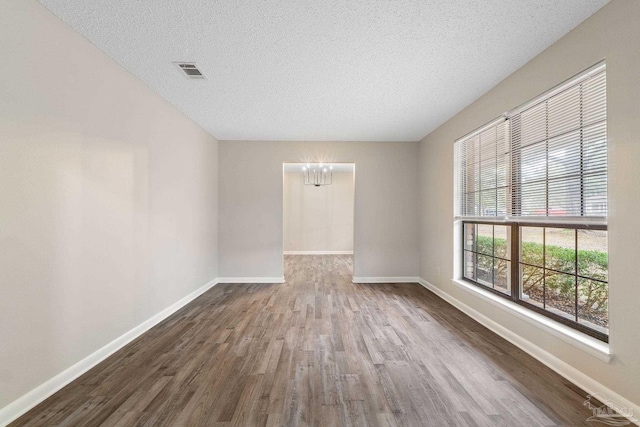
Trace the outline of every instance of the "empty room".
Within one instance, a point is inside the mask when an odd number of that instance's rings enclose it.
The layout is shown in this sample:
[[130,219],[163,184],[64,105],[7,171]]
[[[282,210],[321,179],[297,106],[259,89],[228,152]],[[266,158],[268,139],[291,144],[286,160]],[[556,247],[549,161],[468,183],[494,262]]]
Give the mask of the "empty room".
[[0,426],[507,426],[640,425],[640,323],[636,221],[640,208],[640,0],[402,0],[394,1],[0,0],[0,312]]

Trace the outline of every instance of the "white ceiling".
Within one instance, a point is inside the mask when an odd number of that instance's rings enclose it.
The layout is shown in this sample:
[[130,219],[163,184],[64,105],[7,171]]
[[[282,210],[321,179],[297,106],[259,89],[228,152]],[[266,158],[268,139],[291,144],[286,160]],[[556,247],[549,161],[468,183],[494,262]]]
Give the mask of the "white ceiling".
[[[323,164],[323,168],[328,166],[332,167],[333,172],[340,173],[349,173],[354,172],[355,166],[353,163],[327,163]],[[302,163],[285,163],[283,168],[285,173],[302,172],[304,167],[308,164]],[[310,165],[317,165],[317,163],[314,163]]]
[[[42,0],[40,2],[214,136],[220,140],[409,141],[419,140],[602,7],[608,0],[233,0],[170,0],[142,1],[120,0]],[[196,61],[208,80],[187,80],[172,61]]]

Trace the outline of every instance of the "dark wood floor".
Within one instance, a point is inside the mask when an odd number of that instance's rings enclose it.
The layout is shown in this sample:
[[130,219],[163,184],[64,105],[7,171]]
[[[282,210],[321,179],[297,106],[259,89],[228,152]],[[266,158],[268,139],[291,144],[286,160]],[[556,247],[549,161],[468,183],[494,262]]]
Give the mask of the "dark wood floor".
[[351,256],[286,256],[286,284],[220,284],[17,420],[12,426],[232,426],[294,425],[335,426],[452,426],[497,425],[516,426],[584,424],[590,413],[583,405],[585,393],[417,284],[360,285],[351,283],[352,260]]

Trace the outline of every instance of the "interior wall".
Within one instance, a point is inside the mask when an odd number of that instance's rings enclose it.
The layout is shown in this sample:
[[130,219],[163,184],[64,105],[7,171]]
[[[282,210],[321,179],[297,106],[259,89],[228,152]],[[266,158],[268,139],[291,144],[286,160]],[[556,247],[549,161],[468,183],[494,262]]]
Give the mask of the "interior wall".
[[331,185],[316,187],[312,185],[304,185],[303,173],[299,172],[284,172],[283,193],[284,205],[283,212],[284,252],[330,252],[353,253],[354,219],[354,172],[333,172]]
[[[636,19],[640,16],[640,2],[631,0],[614,0],[549,48],[425,138],[419,145],[420,181],[420,276],[460,301],[547,351],[633,402],[640,404],[640,334],[638,311],[640,288],[638,284],[637,233],[633,231],[640,211],[640,170],[638,166],[640,125],[640,52],[638,48],[640,29]],[[454,140],[604,59],[607,65],[607,84],[609,163],[609,211],[610,347],[615,356],[611,363],[603,362],[517,318],[490,305],[452,283],[454,259],[454,213],[453,150]]]
[[0,55],[5,65],[0,69],[0,408],[49,379],[217,277],[217,141],[40,5],[33,0],[7,0],[0,2]]
[[418,183],[417,142],[307,142],[221,141],[219,147],[219,269],[221,277],[283,277],[283,163],[332,162],[355,163],[355,181],[354,276],[367,277],[379,277],[416,276],[418,272]]

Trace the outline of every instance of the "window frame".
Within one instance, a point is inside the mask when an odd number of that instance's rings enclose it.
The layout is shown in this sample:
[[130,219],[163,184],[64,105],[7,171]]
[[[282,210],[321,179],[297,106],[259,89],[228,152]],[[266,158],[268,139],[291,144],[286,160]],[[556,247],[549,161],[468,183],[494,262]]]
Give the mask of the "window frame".
[[[609,335],[578,322],[562,316],[528,302],[520,298],[521,290],[520,276],[521,252],[520,227],[553,228],[559,228],[579,230],[602,230],[607,231],[607,224],[599,224],[557,222],[497,220],[470,218],[460,218],[461,230],[460,253],[461,265],[460,278],[464,281],[515,303],[526,308],[604,342],[609,343]],[[511,266],[509,280],[510,295],[504,293],[484,285],[465,276],[465,224],[480,224],[506,226],[510,228],[509,241],[511,250],[510,259]],[[574,275],[578,277],[577,270]]]
[[[520,227],[559,228],[578,230],[607,230],[607,206],[602,207],[603,215],[594,212],[590,214],[585,211],[585,169],[583,157],[585,140],[584,130],[593,130],[602,123],[604,128],[604,189],[607,194],[608,171],[607,166],[608,147],[606,97],[607,91],[606,73],[607,67],[603,60],[480,127],[455,140],[454,151],[454,223],[461,231],[459,254],[461,261],[460,275],[462,280],[513,302],[525,308],[608,344],[610,331],[609,327],[600,330],[596,323],[593,328],[580,321],[578,291],[580,278],[606,283],[608,292],[610,283],[607,276],[607,281],[580,275],[578,269],[578,231],[575,231],[575,271],[572,275],[575,279],[575,311],[573,320],[547,309],[554,308],[560,312],[570,312],[565,305],[564,311],[547,304],[546,293],[543,289],[543,308],[521,298],[521,285],[520,275],[523,257]],[[468,205],[468,184],[467,157],[472,138],[480,138],[482,133],[495,127],[497,132],[503,125],[507,133],[506,152],[509,158],[507,165],[507,190],[505,215],[497,215],[497,201],[495,215],[489,215],[476,205],[471,211]],[[580,216],[558,216],[550,213],[550,185],[549,166],[549,148],[551,140],[579,131],[580,159],[573,162],[579,166],[580,190]],[[544,142],[546,157],[544,185],[545,216],[523,211],[523,180],[521,176],[523,167],[522,124],[523,115],[539,106],[544,105],[544,125],[537,125],[544,130],[544,138],[536,143]],[[507,288],[511,294],[496,289],[496,251],[493,251],[492,287],[482,284],[483,274],[478,277],[478,255],[488,256],[479,252],[475,246],[470,250],[465,240],[466,224],[483,224],[508,227],[507,245],[510,249],[510,267],[507,273]],[[557,121],[559,116],[565,121],[557,123],[569,124],[565,111],[570,111],[571,106],[568,102],[573,99],[570,92],[579,86],[579,127],[573,129],[569,127],[559,134],[549,133],[550,120],[549,105],[553,98],[565,108],[560,115],[552,118]],[[602,98],[590,98],[596,106],[605,108],[603,117],[595,121],[583,121],[585,112],[583,85],[588,83],[592,77],[598,78],[604,73],[603,92],[593,92]],[[464,277],[469,271],[466,262],[468,253],[473,253],[473,278]],[[542,267],[543,277],[547,277],[548,269],[545,262]],[[524,147],[535,146],[535,142]],[[498,282],[503,283],[503,275]]]

